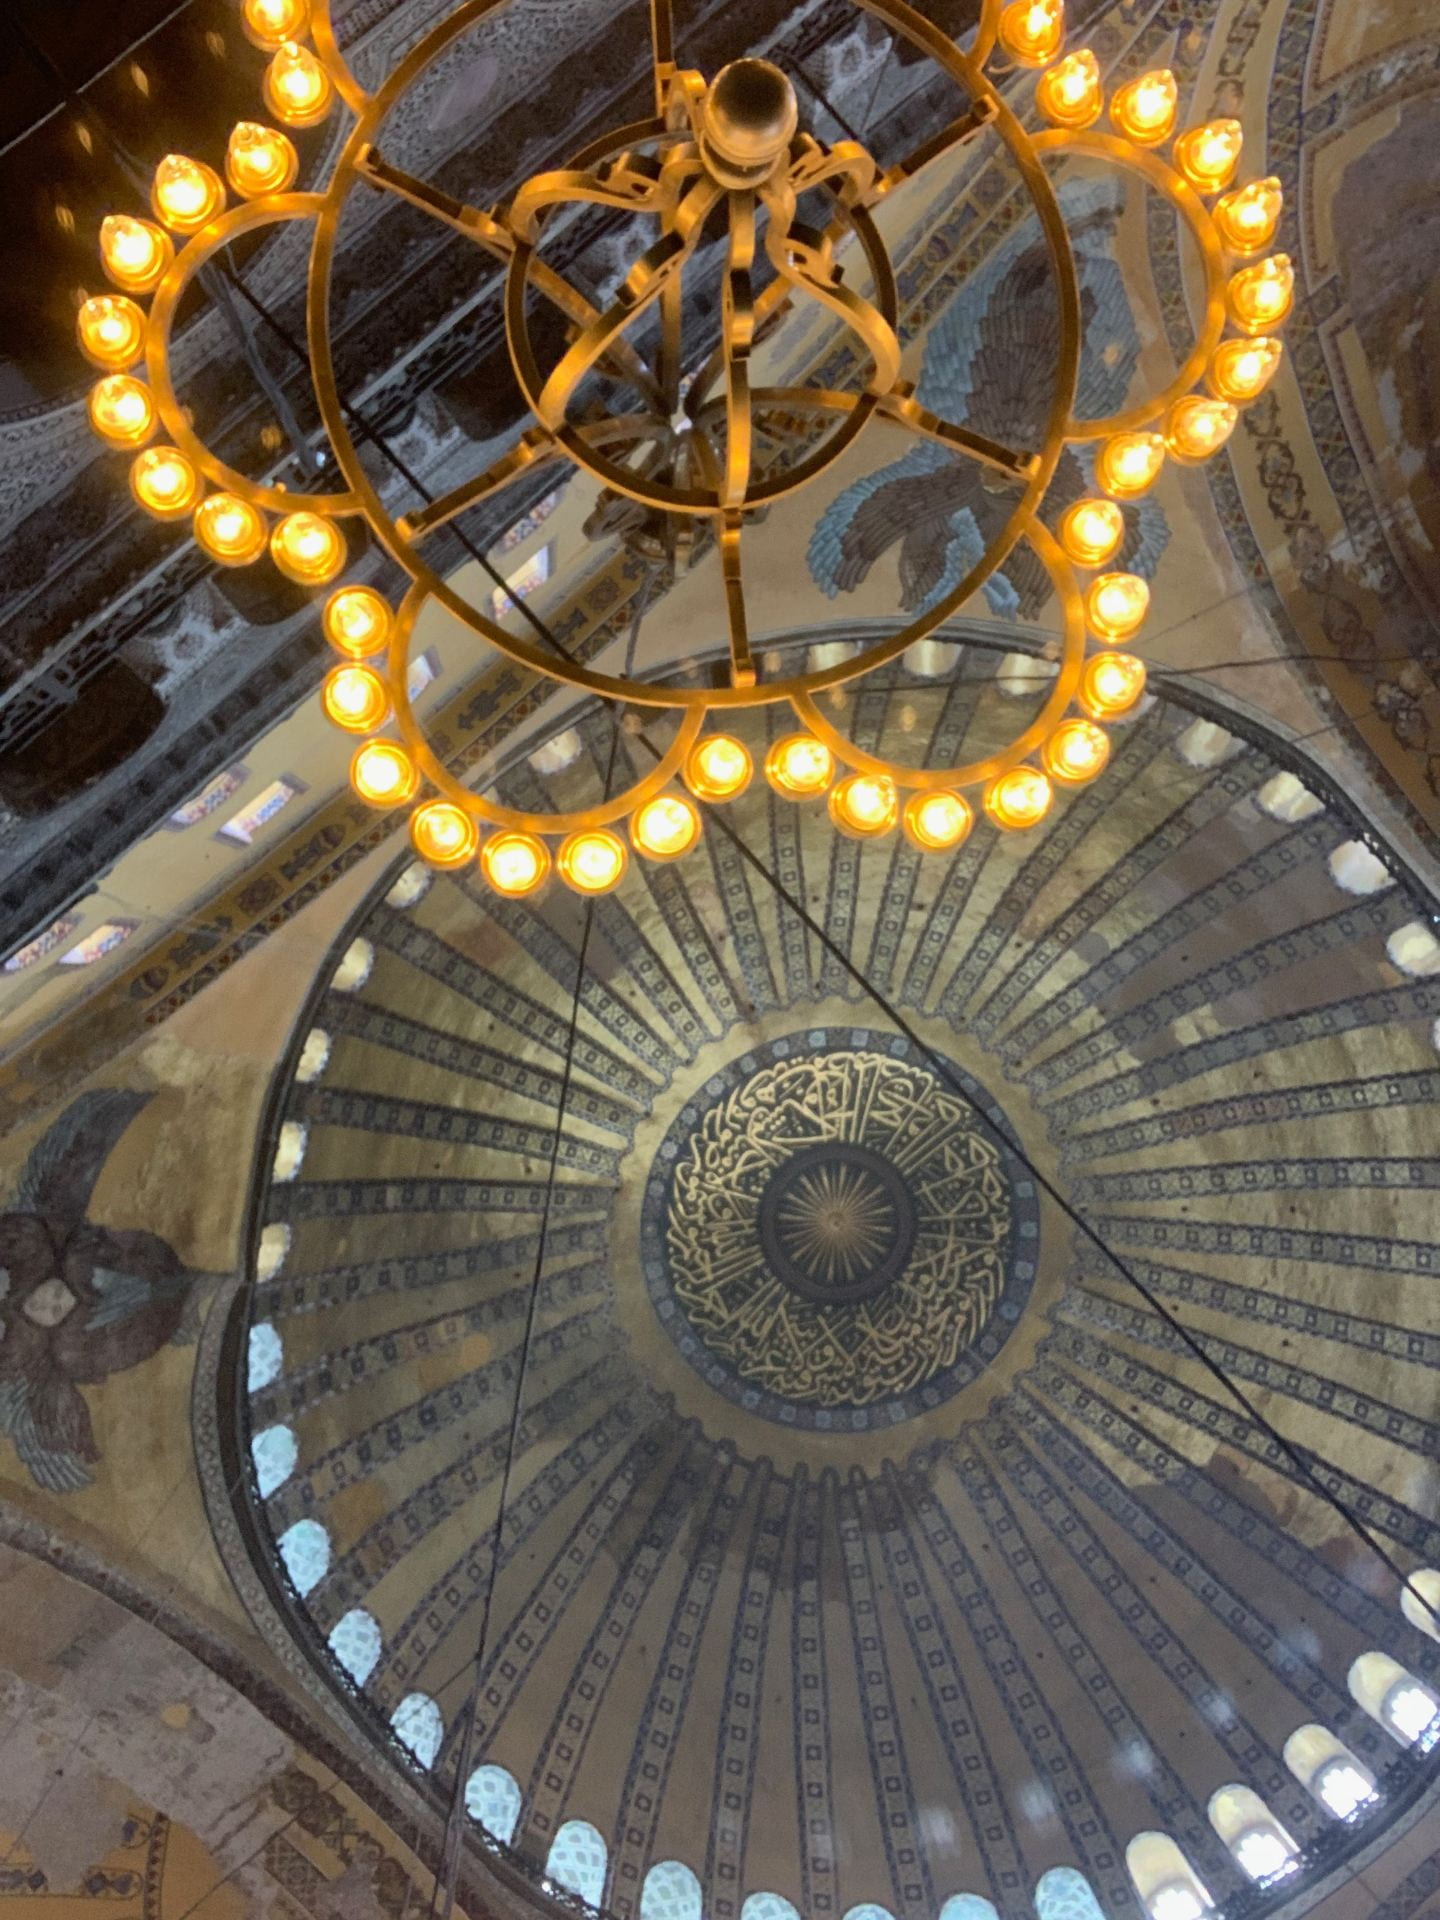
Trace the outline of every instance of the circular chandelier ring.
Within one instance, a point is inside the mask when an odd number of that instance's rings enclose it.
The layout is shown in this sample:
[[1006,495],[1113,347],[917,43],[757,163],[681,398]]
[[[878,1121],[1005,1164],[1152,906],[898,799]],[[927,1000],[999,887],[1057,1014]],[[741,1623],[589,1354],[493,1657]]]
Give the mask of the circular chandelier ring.
[[363,112],[371,97],[355,78],[347,60],[340,49],[333,25],[331,0],[311,0],[310,33],[317,53],[328,72],[344,104],[355,114]]
[[1087,640],[1083,598],[1072,566],[1060,546],[1038,518],[1032,517],[1020,534],[1046,567],[1060,604],[1063,633],[1058,675],[1039,713],[1009,746],[984,758],[947,768],[909,768],[866,752],[824,716],[811,693],[793,695],[792,705],[802,724],[826,744],[834,755],[854,771],[888,777],[901,789],[922,791],[980,786],[1018,764],[1043,743],[1074,702],[1086,656]]
[[1226,320],[1225,294],[1226,268],[1224,248],[1208,207],[1187,180],[1156,153],[1110,134],[1053,129],[1033,136],[1035,150],[1044,157],[1057,152],[1066,157],[1089,155],[1136,174],[1166,197],[1184,220],[1200,249],[1205,277],[1205,315],[1193,348],[1178,370],[1161,390],[1107,417],[1094,420],[1070,419],[1065,433],[1068,440],[1082,443],[1141,428],[1159,417],[1199,382],[1224,331]]
[[417,584],[409,589],[398,611],[386,658],[386,677],[395,726],[421,774],[441,795],[484,824],[538,834],[565,834],[577,828],[591,829],[623,819],[674,781],[703,727],[707,708],[699,704],[682,715],[675,737],[651,770],[625,790],[596,805],[579,811],[548,813],[519,811],[485,799],[461,783],[444,765],[431,746],[422,725],[414,713],[408,690],[409,649],[414,625],[430,594]]
[[303,509],[337,516],[361,512],[362,500],[356,491],[313,494],[255,482],[220,460],[193,429],[175,393],[170,366],[171,337],[178,304],[190,282],[217,250],[242,235],[276,223],[320,217],[325,196],[306,193],[289,193],[250,203],[240,203],[215,218],[180,249],[154,294],[146,334],[146,369],[157,412],[173,442],[214,485],[249,501],[254,507],[282,515]]

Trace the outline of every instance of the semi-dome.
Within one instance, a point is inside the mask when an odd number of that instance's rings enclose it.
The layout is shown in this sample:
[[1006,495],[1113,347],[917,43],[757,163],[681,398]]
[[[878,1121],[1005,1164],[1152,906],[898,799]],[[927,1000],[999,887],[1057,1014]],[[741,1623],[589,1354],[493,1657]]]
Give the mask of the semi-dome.
[[[393,868],[331,952],[276,1086],[254,1199],[252,1259],[222,1381],[245,1531],[291,1635],[359,1722],[441,1798],[456,1791],[507,1874],[640,1920],[988,1920],[989,1915],[1168,1920],[1262,1908],[1315,1884],[1414,1797],[1432,1764],[1440,1654],[1428,1606],[1440,1544],[1422,1369],[1434,1365],[1437,979],[1405,964],[1434,909],[1316,772],[1232,717],[1162,696],[1117,735],[1111,772],[1027,835],[979,828],[953,858],[837,838],[821,815],[755,787],[727,813],[791,896],[788,904],[711,818],[703,850],[674,865],[636,862],[623,889],[589,907],[561,890],[507,904],[472,878]],[[971,644],[938,681],[898,671],[846,714],[860,744],[939,764],[1014,732],[999,653]],[[598,797],[612,748],[608,719],[593,718],[562,751],[513,765],[501,786],[520,805]]]

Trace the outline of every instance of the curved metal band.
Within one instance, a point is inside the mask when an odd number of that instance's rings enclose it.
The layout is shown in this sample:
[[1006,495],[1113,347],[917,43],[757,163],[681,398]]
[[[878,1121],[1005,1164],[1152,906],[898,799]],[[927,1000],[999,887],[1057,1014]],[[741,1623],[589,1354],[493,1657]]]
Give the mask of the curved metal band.
[[706,717],[703,705],[682,715],[675,739],[650,771],[626,790],[591,808],[560,813],[538,813],[512,809],[487,800],[463,785],[444,765],[430,745],[420,721],[415,717],[408,693],[409,648],[415,622],[429,595],[422,585],[411,586],[398,611],[386,658],[386,678],[396,729],[424,777],[443,795],[476,819],[490,825],[541,834],[564,834],[580,828],[593,828],[623,819],[673,780],[700,733]]
[[1222,335],[1226,321],[1224,249],[1208,207],[1181,174],[1157,155],[1113,134],[1053,129],[1034,136],[1034,148],[1041,157],[1091,155],[1132,171],[1165,195],[1188,225],[1200,249],[1206,278],[1206,313],[1194,347],[1176,374],[1158,393],[1097,421],[1070,420],[1066,439],[1082,443],[1143,427],[1163,413],[1199,381]]
[[316,51],[346,106],[357,114],[363,111],[370,97],[355,78],[338,44],[331,15],[331,0],[312,0],[310,30]]
[[170,367],[171,336],[177,307],[192,278],[217,250],[240,235],[277,222],[318,218],[325,204],[323,195],[289,193],[235,206],[208,223],[178,253],[153,296],[146,333],[146,370],[158,413],[173,442],[213,484],[245,499],[257,508],[283,515],[301,508],[335,515],[361,513],[361,497],[354,491],[310,495],[253,481],[216,457],[192,428],[175,394]]
[[1060,602],[1063,629],[1062,650],[1057,678],[1039,713],[1008,747],[980,759],[945,768],[906,768],[860,749],[824,716],[812,696],[803,692],[792,697],[792,705],[802,724],[824,742],[842,763],[858,771],[890,777],[900,788],[924,791],[982,785],[1021,762],[1045,741],[1072,703],[1079,686],[1087,645],[1083,599],[1073,568],[1056,540],[1037,518],[1030,519],[1021,537],[1031,546],[1046,568]]

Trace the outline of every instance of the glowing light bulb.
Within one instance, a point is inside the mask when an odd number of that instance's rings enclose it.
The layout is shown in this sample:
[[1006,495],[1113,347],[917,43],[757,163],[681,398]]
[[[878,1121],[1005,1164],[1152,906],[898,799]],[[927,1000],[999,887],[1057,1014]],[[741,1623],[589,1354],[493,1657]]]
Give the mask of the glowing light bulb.
[[1243,145],[1243,132],[1239,120],[1221,119],[1188,130],[1177,139],[1173,150],[1175,163],[1192,186],[1200,193],[1214,193],[1228,185],[1234,174]]
[[651,859],[666,860],[676,858],[690,850],[700,840],[701,818],[693,801],[685,795],[666,793],[647,801],[637,811],[630,822],[630,837],[637,851]]
[[149,388],[129,374],[112,374],[98,381],[89,396],[88,415],[92,430],[110,446],[119,449],[130,449],[141,445],[154,434],[157,419],[155,405]]
[[389,699],[384,680],[373,668],[356,664],[347,664],[332,669],[326,676],[321,689],[322,706],[327,718],[347,732],[370,732],[383,723],[389,712]]
[[1103,102],[1100,71],[1095,55],[1089,49],[1082,49],[1059,61],[1042,76],[1037,87],[1036,100],[1041,113],[1054,125],[1073,130],[1085,129],[1099,117]]
[[1148,72],[1117,90],[1110,104],[1110,119],[1118,132],[1142,147],[1159,146],[1169,137],[1173,129],[1178,109],[1178,89],[1174,74],[1168,68]]
[[894,782],[884,775],[853,773],[839,780],[829,795],[828,806],[832,822],[843,834],[858,838],[876,838],[892,830],[899,818],[899,798]]
[[349,658],[368,658],[383,651],[388,645],[394,627],[394,616],[389,605],[379,593],[369,587],[352,585],[337,589],[327,601],[321,620],[329,645]]
[[1279,367],[1283,353],[1282,343],[1275,338],[1262,337],[1225,340],[1216,348],[1207,373],[1207,384],[1218,397],[1235,405],[1243,405],[1256,398],[1270,383]]
[[1073,718],[1061,722],[1043,745],[1042,758],[1045,771],[1053,781],[1063,786],[1079,786],[1098,776],[1108,762],[1110,751],[1109,739],[1102,729],[1087,719]]
[[196,541],[208,555],[222,565],[237,567],[253,564],[264,553],[267,542],[267,526],[264,518],[254,506],[234,494],[219,492],[209,496],[195,509],[194,530]]
[[263,96],[269,111],[287,125],[304,128],[318,124],[328,114],[334,98],[333,84],[321,61],[309,50],[288,39],[276,51],[264,77]]
[[1002,46],[1016,64],[1027,67],[1046,66],[1058,53],[1064,37],[1064,8],[1061,0],[1010,0],[999,15],[998,36]]
[[568,835],[558,850],[556,864],[562,880],[574,890],[588,894],[601,894],[611,890],[620,882],[628,863],[628,850],[616,834],[604,828],[579,830]]
[[1103,441],[1097,456],[1096,470],[1099,483],[1106,492],[1122,499],[1135,498],[1147,491],[1159,475],[1165,459],[1165,444],[1162,436],[1152,431],[1118,433]]
[[960,794],[948,790],[913,793],[906,801],[902,814],[902,827],[905,835],[912,844],[925,851],[947,851],[959,846],[971,831],[974,820],[973,808]]
[[303,36],[309,24],[310,0],[243,0],[242,23],[244,30],[253,43],[272,51],[288,40],[297,40]]
[[1228,282],[1227,299],[1230,313],[1236,324],[1248,333],[1261,334],[1278,325],[1288,316],[1293,302],[1294,274],[1288,255],[1276,254],[1237,271]]
[[1111,572],[1100,575],[1092,582],[1085,595],[1086,620],[1091,630],[1103,643],[1113,644],[1130,639],[1141,627],[1147,611],[1150,598],[1148,584],[1139,576],[1124,572]]
[[151,292],[163,277],[174,257],[174,247],[169,235],[153,223],[127,215],[110,215],[105,218],[100,228],[100,249],[102,261],[109,279],[127,294]]
[[346,558],[346,545],[342,534],[332,521],[314,512],[299,510],[286,516],[277,523],[271,535],[271,550],[276,566],[285,576],[302,585],[322,585],[333,579],[343,568]]
[[227,146],[226,175],[235,192],[246,198],[284,191],[292,185],[298,174],[299,160],[295,147],[285,134],[256,122],[242,121],[233,129]]
[[135,303],[122,295],[99,295],[87,299],[80,308],[77,318],[77,334],[81,350],[94,365],[105,369],[122,370],[133,366],[144,352],[145,316]]
[[1111,499],[1085,498],[1074,503],[1063,516],[1060,527],[1060,539],[1066,553],[1076,565],[1088,568],[1103,565],[1117,550],[1124,536],[1125,524],[1122,511]]
[[418,790],[419,774],[408,753],[400,745],[384,740],[373,740],[356,749],[350,765],[350,783],[357,796],[369,805],[388,808],[408,802]]
[[1026,765],[1019,765],[995,777],[984,790],[983,805],[987,816],[995,825],[1007,830],[1023,830],[1037,825],[1049,810],[1053,800],[1053,788],[1045,773]]
[[1260,252],[1270,243],[1277,228],[1283,205],[1283,195],[1280,180],[1273,176],[1258,180],[1224,194],[1215,204],[1211,211],[1227,248],[1242,255]]
[[219,176],[209,166],[182,155],[169,154],[156,167],[151,197],[153,209],[161,220],[174,231],[186,235],[197,232],[225,207],[225,191]]
[[479,826],[462,807],[448,800],[433,800],[416,809],[410,819],[410,837],[416,852],[430,865],[444,869],[452,869],[466,864],[475,856],[479,843]]
[[1137,657],[1121,652],[1104,652],[1087,661],[1082,672],[1078,698],[1084,711],[1094,719],[1116,718],[1134,708],[1145,692],[1146,668]]
[[1175,401],[1167,416],[1165,437],[1167,449],[1175,459],[1185,464],[1198,464],[1209,458],[1224,445],[1232,433],[1238,416],[1235,407],[1226,401],[1192,394]]
[[551,868],[551,857],[546,843],[533,834],[514,831],[502,831],[489,837],[481,847],[480,866],[485,879],[496,892],[511,898],[524,897],[537,891],[545,883]]
[[188,517],[199,500],[202,490],[201,478],[190,460],[175,447],[162,446],[146,449],[132,464],[129,477],[132,494],[139,504],[159,520],[170,521]]
[[711,734],[699,740],[688,756],[683,769],[685,783],[697,798],[711,802],[720,802],[733,798],[744,790],[752,778],[753,762],[749,751],[739,740],[725,734]]
[[834,773],[834,758],[824,743],[805,733],[797,733],[782,737],[772,745],[767,754],[764,769],[767,780],[782,796],[800,798],[821,794],[829,786]]

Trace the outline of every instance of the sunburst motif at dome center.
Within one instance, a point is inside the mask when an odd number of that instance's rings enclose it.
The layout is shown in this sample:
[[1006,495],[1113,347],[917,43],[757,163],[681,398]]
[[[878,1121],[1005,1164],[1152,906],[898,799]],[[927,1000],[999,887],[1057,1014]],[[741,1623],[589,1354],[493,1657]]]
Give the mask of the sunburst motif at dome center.
[[820,1285],[846,1287],[868,1274],[896,1237],[895,1211],[883,1187],[867,1169],[843,1164],[806,1171],[794,1183],[779,1207],[776,1231],[791,1258]]

